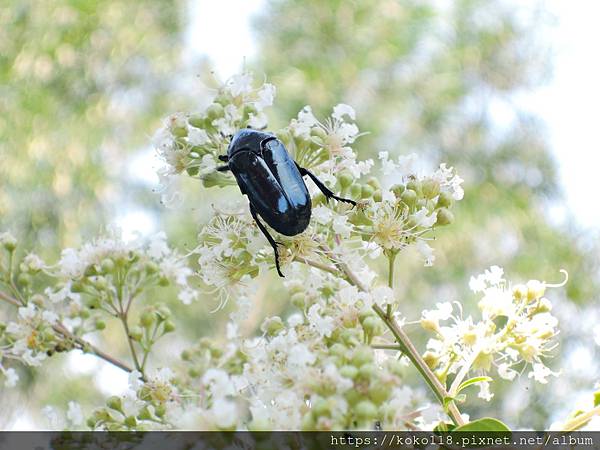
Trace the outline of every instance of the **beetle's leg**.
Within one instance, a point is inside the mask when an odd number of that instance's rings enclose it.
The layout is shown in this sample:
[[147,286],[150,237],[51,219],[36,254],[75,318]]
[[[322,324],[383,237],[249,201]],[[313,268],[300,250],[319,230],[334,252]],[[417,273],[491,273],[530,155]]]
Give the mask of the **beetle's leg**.
[[284,277],[281,271],[279,263],[279,254],[277,246],[279,243],[274,240],[266,228],[259,219],[254,207],[250,203],[250,212],[253,218],[257,224],[260,230],[266,238],[272,247],[274,251],[275,257],[275,261],[276,269],[280,277]]
[[342,198],[337,196],[329,189],[312,173],[308,170],[301,167],[296,163],[296,165],[302,176],[308,175],[322,192],[329,201],[329,198],[333,198],[339,201],[345,202],[356,206],[356,202],[350,199]]
[[218,159],[223,162],[228,162],[229,159],[227,155],[220,155],[219,154]]
[[219,166],[214,169],[220,172],[226,172],[230,170],[230,169],[229,165],[222,165],[224,166]]

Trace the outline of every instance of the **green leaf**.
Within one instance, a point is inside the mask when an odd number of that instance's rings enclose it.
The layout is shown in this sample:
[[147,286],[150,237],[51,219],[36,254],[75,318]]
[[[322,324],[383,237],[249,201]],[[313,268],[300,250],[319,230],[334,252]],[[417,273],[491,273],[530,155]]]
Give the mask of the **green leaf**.
[[457,389],[456,394],[460,393],[463,390],[469,386],[479,383],[484,382],[489,382],[493,381],[493,379],[489,377],[485,376],[480,376],[478,377],[474,377],[461,383]]
[[498,432],[511,432],[507,425],[500,421],[494,418],[482,418],[473,421],[461,426],[454,429],[455,432]]
[[596,391],[594,394],[594,407],[600,406],[600,391]]

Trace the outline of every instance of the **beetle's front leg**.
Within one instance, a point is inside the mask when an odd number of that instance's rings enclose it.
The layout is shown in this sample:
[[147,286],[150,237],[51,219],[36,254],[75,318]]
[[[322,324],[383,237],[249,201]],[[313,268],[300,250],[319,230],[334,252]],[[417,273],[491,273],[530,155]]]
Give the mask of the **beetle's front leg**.
[[356,206],[356,202],[353,200],[340,197],[336,196],[331,190],[326,187],[324,183],[319,180],[313,173],[306,169],[300,166],[296,163],[297,168],[302,176],[308,175],[322,192],[329,201],[329,198],[333,198],[339,201],[345,202]]
[[280,277],[284,277],[281,271],[279,261],[279,254],[278,250],[277,245],[283,245],[275,241],[270,234],[266,228],[259,219],[254,207],[250,203],[250,212],[253,218],[257,224],[260,230],[266,238],[272,247],[274,251],[275,257],[275,261],[276,269]]

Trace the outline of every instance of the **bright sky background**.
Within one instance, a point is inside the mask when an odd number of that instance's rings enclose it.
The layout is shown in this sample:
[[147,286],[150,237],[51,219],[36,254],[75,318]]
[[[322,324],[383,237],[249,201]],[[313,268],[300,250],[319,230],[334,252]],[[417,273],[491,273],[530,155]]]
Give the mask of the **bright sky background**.
[[[548,131],[548,139],[558,163],[562,185],[565,192],[568,208],[578,224],[585,228],[600,227],[600,207],[596,207],[600,190],[592,184],[600,175],[600,150],[598,134],[600,115],[597,109],[600,104],[600,60],[598,46],[600,42],[600,2],[593,0],[549,0],[544,3],[547,10],[558,19],[556,24],[551,26],[548,36],[555,52],[553,77],[549,85],[527,94],[518,96],[517,103],[524,109],[532,112],[545,121]],[[208,55],[219,75],[225,78],[241,69],[244,58],[251,59],[256,50],[250,26],[251,17],[264,6],[264,0],[230,0],[217,2],[208,0],[195,0],[191,13],[191,27],[187,37],[188,48],[195,55]]]

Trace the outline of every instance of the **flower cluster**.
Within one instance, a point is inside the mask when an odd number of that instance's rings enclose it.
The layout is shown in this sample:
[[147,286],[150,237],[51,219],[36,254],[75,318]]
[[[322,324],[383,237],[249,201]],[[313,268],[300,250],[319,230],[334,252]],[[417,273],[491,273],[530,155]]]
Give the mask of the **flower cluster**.
[[424,311],[421,320],[422,327],[436,335],[427,342],[428,351],[424,355],[425,360],[441,380],[454,376],[449,394],[456,395],[462,390],[461,385],[471,372],[483,376],[478,382],[481,390],[479,396],[489,401],[493,395],[489,390],[489,378],[485,377],[494,369],[501,378],[512,381],[529,364],[531,368],[528,377],[545,384],[549,375],[558,375],[546,366],[545,360],[556,345],[557,321],[551,313],[551,303],[544,295],[547,287],[556,286],[535,280],[512,286],[505,280],[503,270],[495,265],[480,275],[471,279],[469,284],[472,291],[483,296],[478,303],[482,319],[476,322],[471,315],[464,317],[461,304],[437,303],[437,309]]
[[[306,180],[312,200],[312,219],[306,231],[292,238],[272,232],[278,243],[285,288],[294,311],[265,318],[257,331],[243,335],[258,275],[267,273],[274,265],[273,251],[245,207],[227,212],[220,206],[200,231],[197,247],[186,257],[169,248],[163,232],[146,241],[125,242],[114,231],[76,249],[64,249],[59,262],[51,266],[32,253],[16,261],[17,239],[6,233],[0,234],[0,297],[15,307],[15,320],[0,324],[0,373],[9,387],[19,378],[10,360],[36,366],[55,352],[76,348],[93,353],[130,372],[128,391],[109,398],[87,418],[89,428],[102,430],[163,429],[174,428],[216,430],[261,430],[430,429],[441,417],[428,417],[426,410],[447,414],[458,427],[466,420],[457,408],[465,388],[478,383],[481,397],[491,399],[490,374],[511,380],[530,366],[528,376],[543,384],[554,373],[545,363],[555,345],[557,323],[544,292],[551,284],[536,281],[514,286],[504,279],[503,270],[494,266],[468,283],[479,297],[480,320],[464,314],[461,304],[439,303],[436,309],[422,312],[421,327],[434,334],[422,356],[409,339],[394,291],[394,265],[398,254],[409,245],[420,251],[427,266],[435,261],[428,234],[454,221],[452,206],[463,197],[462,179],[444,163],[428,175],[418,172],[414,155],[391,159],[388,152],[379,152],[378,162],[359,159],[353,147],[360,134],[353,108],[339,103],[325,120],[318,120],[308,105],[283,129],[273,131],[300,165],[310,169],[334,194],[357,201],[356,209],[345,203],[327,200],[315,184]],[[184,174],[201,179],[206,187],[234,184],[232,175],[215,171],[219,155],[224,155],[231,135],[242,128],[266,129],[265,108],[273,103],[275,88],[267,83],[255,89],[249,73],[232,77],[217,92],[210,106],[197,113],[170,115],[153,140],[165,164],[161,176]],[[219,292],[221,303],[233,296],[237,303],[224,337],[205,337],[183,353],[180,367],[146,370],[148,358],[157,340],[175,330],[175,319],[166,304],[148,303],[130,313],[136,300],[157,286],[174,285],[178,299],[187,305],[199,297],[195,282]],[[102,330],[108,317],[121,321],[130,352],[130,366],[100,351],[82,338],[89,332]],[[438,409],[428,408],[423,392],[406,384],[405,370],[413,362],[440,402]],[[64,421],[53,408],[46,412],[66,427],[82,426],[84,414],[79,404],[70,401]],[[381,265],[371,261],[387,257],[387,284],[381,283]],[[200,268],[196,275],[185,262],[193,254]]]
[[249,73],[233,76],[217,91],[212,103],[202,110],[191,114],[177,113],[166,118],[163,125],[154,135],[153,144],[165,165],[159,171],[159,176],[165,185],[169,185],[169,180],[172,176],[186,171],[188,175],[202,179],[205,186],[225,185],[234,183],[231,176],[215,171],[219,155],[225,154],[231,136],[240,129],[246,128],[263,129],[268,125],[264,109],[272,104],[275,93],[275,86],[266,83],[256,89],[252,87],[253,81]]
[[177,287],[179,300],[187,304],[197,298],[198,293],[190,283],[193,272],[186,264],[186,258],[169,248],[164,233],[159,233],[148,241],[124,242],[117,231],[111,230],[106,235],[75,249],[64,249],[58,264],[48,265],[35,254],[27,254],[19,264],[14,253],[18,242],[8,233],[1,234],[2,250],[6,255],[0,263],[0,276],[9,293],[2,296],[16,307],[17,313],[14,319],[0,324],[0,373],[4,375],[6,385],[14,385],[19,376],[13,368],[5,368],[2,360],[17,360],[29,366],[37,366],[54,353],[77,349],[94,352],[87,342],[81,338],[87,334],[103,330],[108,317],[116,317],[125,323],[128,338],[137,343],[144,355],[144,361],[152,346],[161,336],[174,330],[169,309],[163,305],[148,306],[139,316],[138,325],[129,326],[129,312],[134,301],[156,286],[166,286],[172,283]]

